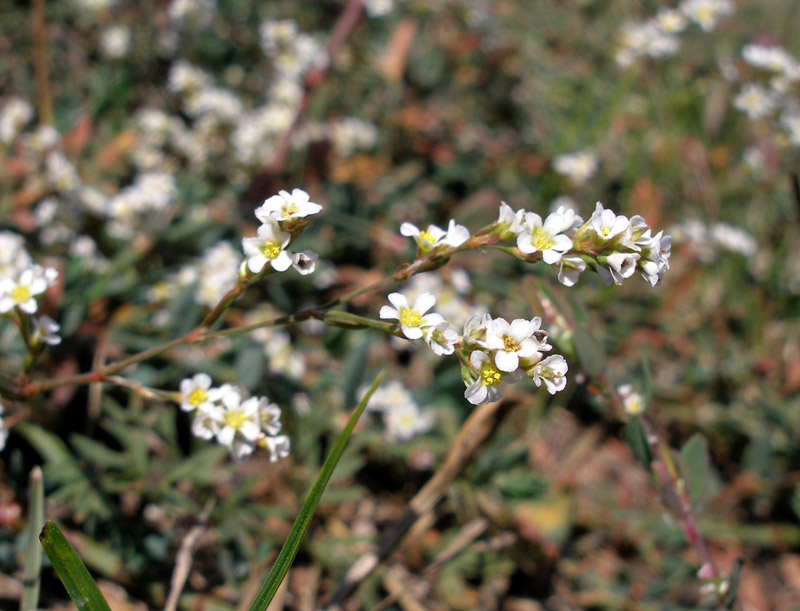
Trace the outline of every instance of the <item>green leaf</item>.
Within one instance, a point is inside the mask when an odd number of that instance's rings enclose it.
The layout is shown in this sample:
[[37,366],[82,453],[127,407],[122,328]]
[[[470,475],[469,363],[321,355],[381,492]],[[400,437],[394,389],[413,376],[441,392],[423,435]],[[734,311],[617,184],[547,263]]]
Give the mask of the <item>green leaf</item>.
[[26,550],[23,575],[23,589],[20,607],[20,611],[30,611],[38,608],[39,595],[42,548],[38,543],[38,535],[44,519],[44,492],[42,470],[37,466],[32,469],[30,476],[30,503],[28,515],[28,523],[26,531]]
[[69,595],[79,610],[84,611],[111,611],[95,582],[79,557],[58,528],[52,521],[48,521],[39,536],[40,541],[58,576],[64,585]]
[[573,343],[580,363],[586,373],[592,377],[595,377],[602,373],[606,364],[606,355],[603,347],[599,341],[587,330],[577,325],[573,331]]
[[708,445],[706,439],[698,432],[690,438],[680,450],[680,456],[683,468],[683,476],[689,489],[689,495],[691,506],[696,507],[719,490],[720,484],[710,465]]
[[649,471],[652,460],[652,455],[640,420],[637,416],[632,418],[626,423],[624,433],[626,441],[632,453],[636,459],[645,469]]
[[283,546],[270,572],[255,598],[250,608],[251,611],[265,611],[286,575],[298,551],[306,530],[352,432],[367,404],[383,377],[382,371],[376,377],[369,389],[355,409],[346,426],[338,438],[326,460],[317,479],[307,497]]

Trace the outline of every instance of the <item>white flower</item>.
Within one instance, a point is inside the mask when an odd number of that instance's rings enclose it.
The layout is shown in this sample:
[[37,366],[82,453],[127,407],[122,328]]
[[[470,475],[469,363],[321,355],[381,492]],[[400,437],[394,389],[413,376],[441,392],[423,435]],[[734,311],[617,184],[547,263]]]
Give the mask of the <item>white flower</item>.
[[566,374],[568,370],[567,363],[563,356],[555,354],[548,357],[535,365],[528,373],[538,388],[543,382],[549,394],[554,394],[564,389],[566,385]]
[[514,372],[519,368],[521,360],[525,361],[529,359],[538,360],[541,345],[535,334],[541,323],[541,319],[530,321],[523,319],[515,319],[510,323],[501,317],[492,320],[487,330],[486,339],[480,344],[487,349],[496,351],[494,355],[494,362],[499,370],[508,373]]
[[498,219],[496,223],[498,233],[503,240],[510,240],[517,236],[526,229],[525,221],[526,210],[522,209],[515,211],[506,203],[501,201],[499,210]]
[[425,433],[430,429],[431,423],[431,419],[428,413],[420,411],[417,405],[413,401],[394,406],[384,412],[384,423],[386,427],[386,433],[388,437],[402,441],[407,441],[417,435]]
[[318,256],[317,254],[309,250],[305,250],[294,254],[292,258],[292,265],[296,271],[302,275],[308,275],[314,272]]
[[280,459],[288,457],[290,450],[290,440],[288,436],[284,435],[278,435],[276,436],[269,436],[264,438],[261,443],[266,446],[269,452],[269,459],[271,463],[273,463]]
[[244,238],[242,242],[244,253],[247,258],[247,265],[251,272],[259,273],[268,262],[277,272],[283,272],[292,265],[292,257],[284,250],[291,238],[289,233],[281,231],[276,221],[270,219],[258,228],[257,237],[251,238]]
[[775,109],[776,105],[774,96],[760,85],[755,83],[744,83],[740,92],[734,99],[733,103],[735,108],[746,113],[749,119],[754,121],[767,116]]
[[261,404],[259,416],[262,430],[268,435],[273,436],[277,435],[282,430],[281,415],[281,411],[277,404],[273,403],[267,404],[266,399],[260,403]]
[[454,347],[459,341],[459,336],[450,326],[445,320],[436,325],[426,328],[423,335],[425,341],[437,356],[454,354]]
[[211,408],[230,387],[226,385],[218,389],[211,389],[212,379],[207,373],[197,373],[193,377],[182,380],[179,386],[181,397],[180,407],[184,411],[202,410]]
[[220,428],[223,418],[223,410],[221,406],[213,404],[209,404],[203,409],[199,409],[194,413],[194,417],[192,422],[191,431],[194,436],[204,440],[212,440]]
[[560,258],[559,262],[558,281],[568,287],[574,286],[581,272],[585,271],[586,267],[585,261],[578,255],[565,255]]
[[0,112],[0,142],[6,144],[10,144],[21,130],[34,116],[34,110],[32,105],[27,101],[17,97],[13,97],[7,101]]
[[413,307],[409,306],[407,299],[403,294],[395,292],[388,295],[388,299],[394,307],[384,305],[379,312],[380,319],[395,319],[399,320],[403,334],[409,339],[421,339],[424,328],[435,326],[444,321],[441,315],[434,313],[426,314],[436,303],[435,297],[430,293],[421,293],[416,299]]
[[625,413],[629,416],[639,415],[645,411],[645,405],[643,396],[639,393],[634,391],[629,383],[617,387],[617,392],[622,400]]
[[100,38],[99,45],[100,52],[106,57],[112,59],[118,59],[123,57],[129,52],[131,43],[131,32],[128,27],[120,25],[116,25],[105,29],[102,33]]
[[36,296],[42,294],[55,279],[52,274],[55,270],[41,268],[40,266],[34,265],[23,270],[16,278],[10,277],[0,278],[0,313],[7,313],[15,306],[28,315],[35,313],[38,307]]
[[610,240],[625,233],[630,227],[629,219],[622,215],[616,215],[611,209],[604,209],[602,204],[597,201],[595,210],[589,221],[593,230],[600,239],[605,240]]
[[536,213],[528,212],[525,217],[525,230],[517,237],[517,247],[523,254],[530,254],[541,251],[544,262],[548,264],[554,264],[558,262],[562,255],[572,248],[573,242],[564,232],[571,229],[575,215],[573,211],[560,209],[560,211],[549,215],[543,223],[541,217]]
[[401,223],[400,232],[403,236],[409,237],[413,237],[419,248],[422,253],[426,253],[438,247],[443,246],[458,247],[471,237],[468,229],[461,225],[457,225],[454,220],[450,220],[447,231],[445,231],[435,225],[429,225],[427,229],[421,230],[413,224],[407,222]]
[[617,252],[605,257],[606,265],[598,265],[597,270],[598,274],[605,283],[610,285],[612,282],[617,285],[621,285],[624,279],[629,278],[635,272],[640,255],[637,253],[629,253]]
[[585,182],[596,173],[598,165],[597,157],[591,151],[577,151],[572,153],[557,155],[553,161],[553,167],[559,173],[568,177],[574,183],[579,185]]
[[56,345],[60,344],[62,338],[58,334],[60,327],[55,321],[48,316],[44,315],[34,320],[34,330],[32,336],[32,340],[34,344],[40,342],[50,345]]
[[221,397],[222,408],[222,419],[220,425],[220,430],[215,434],[219,443],[232,448],[235,441],[243,441],[252,445],[261,436],[260,413],[266,403],[266,399],[255,397],[242,401],[241,394],[238,389],[232,388]]
[[680,10],[696,23],[705,31],[710,31],[714,29],[720,17],[732,13],[733,7],[730,0],[685,0],[679,6]]
[[665,7],[662,7],[658,12],[655,18],[658,25],[665,33],[670,34],[678,33],[684,30],[687,24],[687,20],[684,14],[677,10]]
[[317,213],[322,209],[321,205],[310,201],[310,197],[308,193],[296,187],[291,193],[284,190],[279,191],[279,193],[268,198],[264,202],[255,212],[256,217],[263,223],[267,223],[272,219],[279,221],[283,221],[293,218],[300,218]]
[[638,262],[638,266],[642,276],[651,286],[655,286],[660,281],[664,271],[669,269],[669,265],[668,260],[671,253],[671,236],[665,235],[661,231],[655,236],[650,237],[648,229],[636,243],[641,247],[641,257]]
[[499,388],[500,383],[504,377],[504,373],[499,370],[491,360],[488,354],[479,350],[475,350],[470,355],[470,363],[475,371],[477,372],[477,376],[474,380],[467,388],[464,396],[472,405],[480,405],[491,401],[495,401],[499,399],[501,395]]

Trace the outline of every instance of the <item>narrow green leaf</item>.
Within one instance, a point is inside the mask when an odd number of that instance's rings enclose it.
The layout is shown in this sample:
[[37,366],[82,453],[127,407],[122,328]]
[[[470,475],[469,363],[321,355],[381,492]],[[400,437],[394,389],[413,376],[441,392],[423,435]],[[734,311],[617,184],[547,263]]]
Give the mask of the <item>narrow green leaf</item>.
[[64,585],[70,597],[80,611],[111,611],[107,603],[94,580],[77,554],[67,541],[55,523],[48,521],[39,536],[40,541],[58,576]]
[[38,608],[42,549],[38,542],[38,535],[44,520],[44,503],[43,478],[41,468],[37,466],[32,469],[30,476],[30,500],[26,538],[26,550],[23,575],[23,589],[20,606],[20,611],[31,611]]
[[718,478],[714,472],[710,463],[710,456],[707,440],[698,432],[690,438],[680,450],[680,457],[683,468],[683,476],[689,489],[690,502],[695,509],[707,499],[717,492],[720,486]]
[[580,363],[586,373],[592,377],[596,377],[604,370],[607,361],[605,352],[601,343],[585,328],[577,325],[573,330],[573,343]]
[[624,433],[626,441],[632,453],[638,462],[648,471],[652,461],[652,455],[639,416],[634,416],[626,423]]
[[303,537],[318,504],[352,432],[367,404],[383,377],[382,371],[376,377],[369,389],[353,412],[345,428],[339,436],[326,460],[316,481],[310,491],[280,552],[270,572],[255,598],[250,608],[251,611],[265,611],[286,575],[299,549]]

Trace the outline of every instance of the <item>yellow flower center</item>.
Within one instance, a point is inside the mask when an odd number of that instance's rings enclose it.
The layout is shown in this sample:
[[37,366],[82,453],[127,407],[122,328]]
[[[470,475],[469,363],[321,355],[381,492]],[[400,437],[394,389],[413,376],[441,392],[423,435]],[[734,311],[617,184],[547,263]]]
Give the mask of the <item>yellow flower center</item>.
[[399,319],[402,325],[411,328],[419,327],[421,323],[421,317],[420,313],[413,309],[409,308],[406,308],[401,310]]
[[281,251],[281,246],[278,242],[270,241],[262,245],[260,249],[262,253],[267,259],[272,260],[278,257]]
[[207,398],[207,394],[204,389],[199,388],[195,388],[190,394],[188,398],[189,403],[193,406],[197,407],[205,402]]
[[224,415],[224,425],[237,430],[241,429],[245,422],[247,422],[248,418],[244,412],[240,411],[234,411],[228,412]]
[[286,206],[283,210],[282,215],[284,219],[290,218],[293,214],[297,213],[299,210],[298,206],[293,202]]
[[485,386],[490,387],[499,384],[503,375],[493,366],[485,366],[481,371],[482,378]]
[[12,289],[10,294],[12,298],[16,304],[21,304],[27,301],[31,298],[31,293],[29,287],[24,285],[20,285]]
[[532,244],[538,251],[542,251],[550,249],[554,244],[552,237],[548,235],[538,228],[537,227],[532,235]]
[[435,238],[433,234],[427,230],[422,230],[419,235],[419,239],[424,242],[431,245],[435,243]]
[[507,352],[517,352],[520,348],[519,344],[511,337],[506,337],[503,339],[504,345],[504,350]]
[[608,237],[611,231],[611,228],[607,227],[605,227],[601,229],[601,232],[600,232],[603,237]]

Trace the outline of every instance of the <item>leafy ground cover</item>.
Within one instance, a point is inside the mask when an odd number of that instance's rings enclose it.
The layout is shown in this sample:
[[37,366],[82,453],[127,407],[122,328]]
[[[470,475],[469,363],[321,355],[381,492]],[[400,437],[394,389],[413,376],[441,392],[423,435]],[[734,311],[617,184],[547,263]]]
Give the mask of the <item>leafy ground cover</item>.
[[[800,7],[767,1],[688,0],[667,8],[658,2],[511,0],[313,2],[65,0],[0,6],[0,273],[12,268],[20,249],[56,274],[34,304],[59,327],[41,326],[35,360],[8,307],[0,321],[0,382],[5,443],[0,463],[0,599],[13,607],[21,597],[30,469],[43,466],[46,518],[58,521],[114,608],[245,609],[263,582],[320,467],[364,389],[383,368],[386,378],[349,442],[278,598],[289,608],[509,609],[733,608],[786,609],[800,605],[800,178],[797,171],[800,142]],[[655,288],[636,277],[610,286],[588,271],[568,288],[554,268],[488,249],[460,253],[440,268],[347,301],[346,315],[188,342],[100,379],[64,380],[182,337],[202,322],[238,279],[244,239],[258,235],[256,211],[269,196],[296,187],[322,205],[290,248],[318,255],[313,273],[295,260],[295,270],[268,274],[236,299],[213,329],[223,331],[318,307],[394,273],[416,258],[417,245],[399,232],[403,222],[447,228],[450,219],[474,232],[495,222],[501,202],[545,216],[562,205],[589,219],[597,202],[673,236],[669,267]],[[379,314],[392,290],[433,293],[440,312],[459,330],[470,313],[487,310],[508,320],[541,316],[552,345],[569,363],[567,388],[553,395],[529,383],[504,386],[501,402],[483,411],[465,399],[460,363],[381,330]],[[203,435],[186,406],[198,373],[266,400],[282,423],[265,448],[239,447],[236,461],[220,435]],[[348,585],[366,556],[405,520],[411,532],[388,548],[382,565]],[[40,607],[60,608],[68,597],[53,573],[43,571]],[[686,538],[694,522],[709,559]],[[684,495],[689,522],[670,501],[673,492]],[[354,315],[376,321],[364,330]]]

